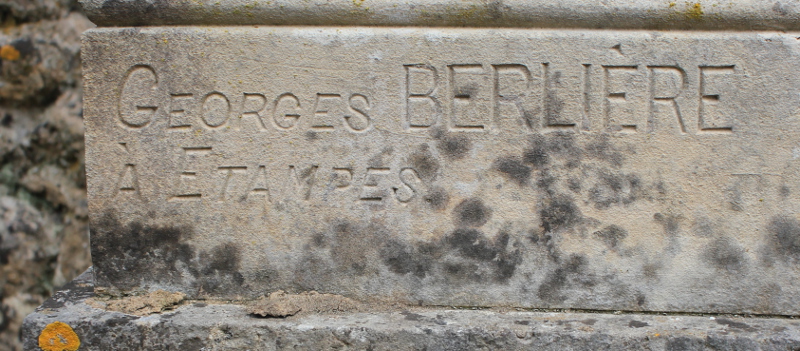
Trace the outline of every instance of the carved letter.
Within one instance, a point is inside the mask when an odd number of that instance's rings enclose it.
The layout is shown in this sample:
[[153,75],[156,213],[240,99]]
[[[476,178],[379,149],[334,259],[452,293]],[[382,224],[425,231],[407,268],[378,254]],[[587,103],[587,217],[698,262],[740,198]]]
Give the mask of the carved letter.
[[428,65],[419,64],[415,65],[405,65],[406,73],[406,119],[405,124],[407,129],[425,129],[438,123],[441,115],[441,107],[438,99],[434,96],[438,83],[438,76],[435,68]]
[[352,94],[349,99],[349,109],[353,116],[347,115],[344,116],[347,126],[353,131],[361,132],[367,130],[370,126],[370,118],[367,113],[370,107],[369,101],[365,95],[359,94]]
[[301,109],[300,102],[296,96],[290,93],[284,93],[278,97],[275,101],[274,113],[273,120],[277,128],[285,130],[291,129],[296,125],[297,121],[301,116]]
[[139,128],[143,127],[150,123],[157,109],[157,105],[155,96],[158,89],[158,80],[155,72],[150,66],[135,66],[128,72],[121,89],[118,105],[119,115],[122,122],[128,127]]
[[727,66],[700,66],[700,100],[698,126],[700,132],[719,132],[728,133],[732,132],[734,120],[735,102],[736,90],[738,90],[738,85],[737,76],[733,65]]

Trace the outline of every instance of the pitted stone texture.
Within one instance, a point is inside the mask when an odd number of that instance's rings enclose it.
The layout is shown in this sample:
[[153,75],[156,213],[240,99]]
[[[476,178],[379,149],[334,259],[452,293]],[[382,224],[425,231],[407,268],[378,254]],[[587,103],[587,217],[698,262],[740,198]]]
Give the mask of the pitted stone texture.
[[709,0],[686,1],[651,0],[618,0],[596,1],[572,0],[555,1],[537,0],[504,0],[500,1],[472,0],[315,0],[304,1],[286,0],[263,1],[241,0],[210,0],[206,1],[188,0],[80,0],[86,13],[98,26],[191,25],[321,25],[424,26],[559,28],[673,29],[788,30],[800,29],[800,5],[793,1],[783,0]]
[[23,334],[26,350],[36,350],[38,334],[49,324],[58,321],[70,325],[81,340],[81,350],[246,350],[487,350],[656,350],[660,351],[711,350],[795,350],[800,347],[800,321],[793,319],[746,318],[725,316],[669,316],[626,314],[506,312],[412,308],[395,312],[371,312],[311,315],[272,319],[257,318],[247,314],[245,306],[196,303],[183,306],[170,313],[140,317],[91,308],[83,302],[87,299],[85,288],[91,286],[90,275],[86,274],[75,281],[70,289],[57,294],[58,303],[49,302],[25,319]]
[[800,197],[800,82],[794,70],[800,62],[797,34],[354,28],[182,28],[95,29],[84,34],[87,160],[93,255],[98,287],[112,293],[141,289],[183,291],[191,298],[253,298],[270,291],[335,293],[359,300],[384,299],[423,305],[490,306],[779,314],[800,314]]

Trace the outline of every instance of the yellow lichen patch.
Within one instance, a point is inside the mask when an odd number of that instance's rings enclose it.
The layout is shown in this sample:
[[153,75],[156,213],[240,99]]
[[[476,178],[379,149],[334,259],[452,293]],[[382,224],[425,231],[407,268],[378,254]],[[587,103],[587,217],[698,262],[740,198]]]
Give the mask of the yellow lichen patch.
[[691,20],[701,20],[703,17],[704,13],[702,7],[700,3],[696,3],[692,4],[687,4],[687,6],[686,17]]
[[20,52],[15,48],[11,45],[5,45],[1,47],[0,48],[0,58],[7,60],[12,61],[16,60],[20,58]]
[[70,326],[62,322],[56,321],[46,326],[38,338],[39,347],[45,351],[77,351],[81,343],[77,335]]
[[358,7],[359,7],[367,0],[352,0],[353,4]]

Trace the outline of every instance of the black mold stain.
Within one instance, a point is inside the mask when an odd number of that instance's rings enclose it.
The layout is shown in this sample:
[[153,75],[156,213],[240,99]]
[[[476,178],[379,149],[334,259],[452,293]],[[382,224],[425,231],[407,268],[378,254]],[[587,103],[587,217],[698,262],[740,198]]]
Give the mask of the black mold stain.
[[130,289],[138,287],[140,281],[146,279],[158,282],[177,282],[181,281],[180,272],[176,266],[179,262],[191,262],[195,255],[195,249],[184,242],[193,235],[192,228],[184,226],[157,226],[145,225],[140,222],[132,222],[123,226],[113,214],[107,212],[91,228],[91,243],[96,276],[101,285],[110,284],[122,289]]
[[[466,262],[456,263],[447,263],[445,268],[451,275],[462,278],[467,277],[471,280],[478,282],[484,281],[490,278],[497,282],[504,282],[511,278],[521,260],[521,254],[519,249],[508,251],[510,236],[506,233],[500,233],[491,242],[479,230],[462,228],[454,231],[443,240],[445,244],[463,258],[471,259]],[[490,264],[493,271],[491,277],[478,273],[481,262]]]
[[420,278],[424,278],[432,268],[433,264],[433,255],[420,254],[417,250],[400,241],[394,240],[389,240],[381,249],[381,255],[384,264],[388,267],[391,272],[399,274],[406,274],[411,273]]
[[732,239],[726,237],[722,237],[713,241],[705,250],[705,256],[709,262],[719,269],[724,269],[730,271],[736,271],[742,269],[745,264],[746,259],[744,253],[744,249],[735,243]]
[[521,160],[510,157],[504,157],[496,160],[493,167],[510,179],[514,181],[521,186],[527,184],[531,176],[532,168],[524,164]]
[[704,343],[702,339],[686,337],[668,338],[666,345],[666,351],[692,351],[696,350],[698,351],[705,350]]
[[340,221],[332,226],[330,236],[332,244],[330,249],[332,258],[341,271],[347,273],[361,276],[369,273],[369,267],[368,257],[364,254],[373,250],[378,244],[380,238],[385,238],[386,236],[382,229],[376,226],[360,226],[354,223],[346,221]]
[[549,156],[546,147],[546,142],[543,136],[539,135],[534,135],[531,139],[529,148],[524,151],[523,158],[524,162],[528,163],[532,165],[536,168],[541,168],[545,166],[549,163]]
[[621,167],[624,161],[624,155],[616,150],[609,141],[609,137],[605,134],[601,134],[593,141],[586,145],[584,152],[588,157],[601,160],[606,161],[616,168]]
[[427,193],[427,194],[423,196],[423,200],[429,205],[431,209],[438,211],[445,210],[449,202],[449,195],[443,188],[439,187],[432,187]]
[[[445,238],[445,242],[452,248],[457,250],[463,257],[471,258],[483,261],[489,261],[494,259],[498,255],[498,250],[486,239],[482,233],[475,229],[460,228],[452,232],[449,236]],[[507,242],[507,234],[506,237],[506,244]]]
[[587,277],[585,273],[585,269],[587,265],[587,260],[585,256],[574,254],[565,262],[561,263],[556,269],[547,274],[544,280],[537,290],[537,295],[541,300],[552,303],[560,303],[566,300],[566,296],[562,296],[562,291],[570,285],[574,283],[585,286],[591,286],[595,285],[594,280]]
[[458,134],[448,134],[442,129],[436,129],[433,133],[433,137],[438,140],[437,144],[437,148],[441,152],[448,158],[457,160],[465,157],[472,147],[472,143],[466,136]]
[[617,248],[620,243],[624,239],[628,236],[628,232],[623,228],[619,226],[615,225],[609,225],[599,231],[594,232],[594,235],[598,237],[610,248]]
[[644,305],[646,301],[646,296],[642,293],[641,292],[636,294],[636,301],[638,306],[644,306]]
[[240,272],[240,249],[235,243],[225,243],[198,253],[195,248],[185,242],[193,236],[193,229],[189,226],[166,226],[150,225],[135,221],[123,226],[112,212],[107,212],[91,226],[91,240],[95,276],[100,286],[110,285],[123,290],[127,290],[151,284],[163,284],[186,285],[184,275],[192,276],[188,281],[194,284],[194,288],[206,293],[239,291],[244,283],[244,278]]
[[307,141],[314,141],[319,139],[319,137],[317,133],[313,131],[309,131],[305,133],[305,137]]
[[786,198],[791,194],[791,190],[790,189],[787,185],[784,185],[779,188],[779,193],[781,197]]
[[579,179],[573,178],[568,180],[568,189],[575,193],[580,193],[582,189],[581,183]]
[[439,163],[429,149],[428,144],[423,144],[412,154],[411,154],[408,161],[423,181],[430,181],[434,179],[440,167]]
[[514,324],[521,325],[530,325],[530,321],[524,320],[516,320],[515,319]]
[[12,41],[11,45],[19,52],[21,57],[25,58],[30,56],[34,54],[36,50],[30,38],[20,38]]
[[758,330],[745,323],[741,322],[737,322],[729,319],[723,318],[717,318],[715,319],[716,323],[717,323],[721,325],[725,325],[729,327],[739,329],[750,332],[755,332]]
[[590,191],[590,198],[598,209],[604,209],[614,205],[626,205],[631,203],[638,199],[643,194],[642,183],[637,175],[633,174],[614,173],[605,171],[599,173],[599,180]]
[[396,240],[388,240],[381,246],[379,254],[383,264],[393,273],[402,275],[411,274],[421,279],[431,275],[443,274],[451,283],[480,282],[492,281],[500,283],[505,283],[513,276],[517,266],[521,263],[521,253],[517,243],[511,245],[509,234],[501,233],[492,239],[487,238],[480,230],[469,228],[458,228],[440,240],[429,242],[423,242],[412,245]]
[[631,320],[628,325],[628,327],[633,328],[640,328],[645,327],[650,325],[648,323],[634,320]]
[[492,214],[492,210],[489,207],[485,206],[481,200],[476,198],[470,198],[463,201],[456,206],[453,211],[453,215],[455,224],[460,227],[479,227],[485,224],[490,218]]
[[665,234],[670,236],[674,236],[678,234],[680,230],[680,222],[682,217],[674,215],[666,215],[659,213],[655,213],[653,217],[655,221],[662,225]]
[[244,283],[244,276],[238,271],[240,267],[240,251],[238,245],[231,243],[226,243],[215,247],[209,252],[204,251],[200,253],[200,262],[204,262],[204,266],[201,270],[202,278],[200,281],[200,287],[203,292],[213,293],[219,291],[223,291],[231,288],[230,284],[234,282],[236,287],[241,287]]
[[[384,147],[380,153],[374,156],[368,160],[368,165],[371,167],[384,167],[388,162],[386,160],[390,158],[394,151],[393,147]],[[307,175],[302,175],[305,177]]]
[[778,253],[788,258],[800,259],[800,222],[795,218],[787,216],[777,216],[772,218],[767,227],[767,231],[769,234],[773,249]]
[[581,212],[572,199],[566,196],[557,196],[540,210],[540,214],[541,226],[545,232],[552,232],[560,230],[568,229],[581,222],[582,218]]

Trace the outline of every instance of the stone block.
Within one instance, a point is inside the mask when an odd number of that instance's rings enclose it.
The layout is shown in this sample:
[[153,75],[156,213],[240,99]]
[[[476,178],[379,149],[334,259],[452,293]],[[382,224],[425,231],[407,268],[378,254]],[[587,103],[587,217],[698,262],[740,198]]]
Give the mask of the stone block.
[[96,288],[114,294],[159,289],[184,292],[191,298],[250,299],[275,290],[328,292],[360,300],[374,299],[425,305],[777,314],[800,314],[800,220],[800,143],[800,82],[794,68],[800,64],[798,34],[769,32],[670,32],[503,29],[242,26],[103,28],[87,31],[83,38],[88,189]]
[[[93,308],[86,301],[92,297],[91,274],[84,274],[25,319],[23,335],[25,350],[36,350],[42,333],[50,326],[59,325],[64,335],[55,342],[80,341],[80,350],[314,350],[346,349],[351,350],[651,350],[663,351],[710,350],[794,350],[800,348],[800,325],[796,319],[776,318],[746,318],[734,316],[710,316],[531,312],[523,311],[463,310],[437,308],[408,307],[403,309],[353,313],[307,314],[284,318],[258,318],[248,315],[244,306],[235,304],[209,304],[201,302],[187,302],[173,311],[141,317]],[[46,332],[45,337],[54,335]]]

